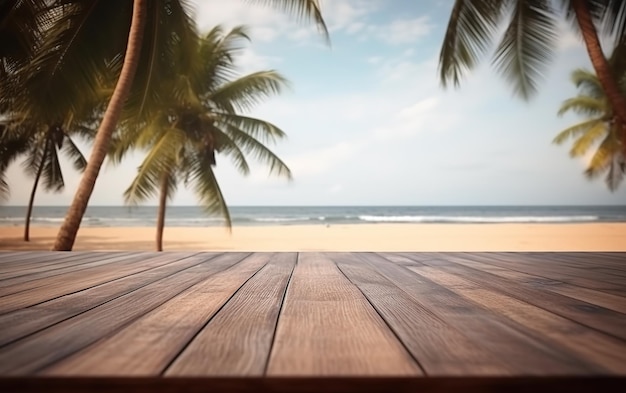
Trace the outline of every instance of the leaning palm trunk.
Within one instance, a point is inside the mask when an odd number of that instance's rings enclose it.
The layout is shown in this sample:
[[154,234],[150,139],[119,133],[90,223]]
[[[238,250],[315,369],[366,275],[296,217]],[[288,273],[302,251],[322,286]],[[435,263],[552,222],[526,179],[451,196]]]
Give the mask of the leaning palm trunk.
[[134,0],[131,26],[123,66],[113,94],[105,113],[103,120],[98,130],[90,157],[73,200],[69,208],[63,224],[60,229],[53,247],[54,251],[68,251],[72,249],[83,216],[85,212],[102,164],[106,156],[109,146],[111,137],[116,127],[122,111],[123,105],[129,95],[132,83],[136,72],[140,54],[146,19],[146,0]]
[[[41,177],[47,156],[48,150],[48,146],[45,146],[42,156],[40,164],[36,174],[28,205],[25,223],[24,240],[29,242],[29,233],[31,217],[36,193],[38,186],[39,181]],[[46,141],[46,145],[50,142]]]
[[158,210],[157,226],[156,241],[156,247],[157,251],[163,251],[163,237],[165,218],[167,199],[169,183],[169,178],[168,174],[164,174],[162,178]]
[[[621,124],[626,124],[626,98],[621,92],[618,83],[602,50],[597,31],[594,24],[589,8],[585,0],[573,0],[572,5],[592,64],[608,100],[613,108],[614,112]],[[622,131],[620,137],[622,144],[622,149],[626,154],[626,133]]]

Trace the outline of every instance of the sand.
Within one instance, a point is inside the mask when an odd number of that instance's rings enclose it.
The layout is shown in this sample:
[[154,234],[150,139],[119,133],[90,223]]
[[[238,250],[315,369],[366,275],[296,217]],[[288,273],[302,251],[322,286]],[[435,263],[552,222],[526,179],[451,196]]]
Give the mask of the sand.
[[[164,251],[185,250],[244,251],[626,251],[626,223],[581,223],[577,224],[370,224],[325,226],[321,225],[283,226],[248,226],[234,227],[231,235],[225,228],[174,227],[166,228],[164,235]],[[154,250],[155,229],[151,227],[122,227],[110,228],[82,227],[73,250]],[[47,250],[51,248],[58,228],[38,226],[31,227],[31,242],[23,242],[23,226],[0,227],[0,250]]]

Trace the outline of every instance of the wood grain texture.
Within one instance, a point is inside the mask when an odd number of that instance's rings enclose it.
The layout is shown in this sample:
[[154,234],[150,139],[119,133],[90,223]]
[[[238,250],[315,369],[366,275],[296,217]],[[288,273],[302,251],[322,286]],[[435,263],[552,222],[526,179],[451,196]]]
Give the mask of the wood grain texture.
[[[501,357],[496,355],[479,343],[468,338],[464,333],[465,326],[452,325],[448,323],[388,279],[358,258],[358,254],[352,253],[346,254],[334,253],[330,256],[338,265],[341,270],[364,294],[416,359],[427,374],[436,376],[445,375],[449,376],[472,375],[504,375],[511,374],[511,369]],[[421,285],[418,276],[413,285]]]
[[277,320],[286,287],[294,267],[296,259],[296,253],[283,253],[273,255],[269,263],[248,280],[203,329],[198,334],[166,371],[165,376],[260,376],[264,374],[271,347]]
[[[4,345],[98,306],[137,289],[171,275],[202,263],[205,259],[191,258],[195,253],[168,253],[166,257],[170,262],[163,266],[159,266],[134,274],[117,279],[80,291],[66,295],[25,308],[20,309],[0,315],[0,346]],[[204,254],[204,258],[210,257]]]
[[[538,290],[545,290],[557,293],[598,306],[626,314],[626,298],[619,296],[566,283],[558,280],[548,279],[544,277],[512,270],[498,266],[486,263],[481,259],[470,259],[466,256],[463,258],[452,257],[454,262],[470,267],[478,268],[483,271],[493,274],[499,277],[519,283]],[[451,257],[446,257],[449,261]]]
[[[8,286],[18,278],[24,279],[24,276],[28,276],[32,274],[39,274],[41,278],[47,271],[51,271],[73,265],[88,264],[90,260],[95,261],[113,258],[122,255],[140,254],[137,252],[130,252],[106,254],[95,252],[83,252],[66,256],[55,254],[44,253],[44,255],[39,255],[33,258],[29,258],[25,260],[16,262],[10,265],[0,265],[0,287]],[[29,256],[33,253],[25,253]]]
[[45,301],[90,288],[101,284],[167,264],[172,262],[168,255],[155,255],[155,253],[149,253],[145,255],[120,256],[110,260],[103,260],[96,266],[90,266],[90,268],[55,276],[11,286],[11,290],[19,291],[3,297],[0,306],[0,314],[35,305]]
[[531,254],[500,253],[486,254],[472,256],[480,259],[481,261],[513,270],[526,273],[530,273],[550,279],[554,279],[574,285],[586,288],[623,296],[626,295],[626,290],[624,286],[625,279],[604,274],[595,273],[591,267],[594,264],[589,262],[587,268],[573,268],[559,263],[560,258],[558,254],[550,253],[543,253],[539,255]]
[[[556,314],[623,340],[626,339],[626,334],[624,314],[552,292],[545,290],[538,290],[534,288],[529,288],[512,280],[505,280],[493,274],[483,271],[479,268],[452,262],[457,256],[450,254],[444,254],[441,259],[423,262],[428,265],[448,272],[463,275],[485,288],[495,290],[549,311]],[[463,259],[474,258],[471,254],[463,254]]]
[[593,374],[603,370],[592,363],[586,362],[584,358],[576,358],[561,346],[543,339],[525,326],[493,312],[488,308],[463,297],[433,279],[437,272],[428,276],[421,274],[425,266],[409,266],[408,269],[397,265],[376,254],[365,253],[359,254],[364,262],[372,266],[385,277],[403,290],[430,312],[452,327],[461,326],[463,335],[479,346],[491,352],[494,358],[501,362],[507,369],[507,374],[518,373],[525,375],[573,375],[586,373]]
[[[371,387],[357,376],[365,376],[383,391],[433,391],[518,389],[535,391],[558,385],[532,383],[558,380],[572,392],[584,385],[578,376],[597,381],[594,390],[607,391],[604,381],[626,382],[626,253],[216,253],[92,252],[70,253],[0,251],[0,289],[15,291],[0,297],[0,392],[25,391],[109,391],[115,387],[151,391],[207,391],[228,387],[238,391],[254,390],[253,380],[269,391],[325,391]],[[465,385],[446,385],[446,381],[466,381]],[[539,374],[547,378],[520,378]]]
[[318,375],[420,375],[421,370],[358,289],[345,277],[328,257],[317,253],[305,253],[300,255],[288,288],[276,331],[275,343],[271,353],[267,372],[269,376]]
[[[567,349],[569,353],[569,361],[588,365],[587,369],[577,373],[597,375],[614,373],[621,374],[626,374],[626,343],[585,327],[570,320],[551,313],[543,309],[493,290],[485,289],[484,285],[478,284],[462,275],[449,273],[438,268],[426,267],[410,267],[421,275],[427,277],[474,302],[518,323],[538,337],[543,341],[550,341],[559,346]],[[565,373],[554,370],[547,375],[562,375]]]
[[257,253],[230,267],[213,275],[194,285],[148,313],[137,319],[116,333],[105,338],[43,371],[47,375],[147,375],[160,375],[165,369],[197,333],[245,282],[270,260],[270,254]]
[[74,353],[122,327],[133,320],[145,314],[193,285],[218,272],[228,268],[241,260],[248,254],[242,253],[221,254],[214,259],[201,256],[193,257],[207,262],[170,276],[111,301],[4,347],[0,352],[0,375],[21,375],[36,372]]
[[[120,257],[128,257],[134,255],[143,255],[140,253],[134,252],[107,254],[94,252],[92,253],[83,253],[53,260],[48,262],[42,262],[37,260],[28,264],[20,265],[20,269],[14,269],[14,272],[7,269],[0,269],[0,276],[4,276],[0,281],[0,289],[19,283],[36,280],[51,276],[67,273],[71,271],[88,269],[92,264],[100,264],[104,261],[110,261]],[[31,285],[29,288],[35,287],[37,285]],[[2,289],[2,295],[6,294]]]

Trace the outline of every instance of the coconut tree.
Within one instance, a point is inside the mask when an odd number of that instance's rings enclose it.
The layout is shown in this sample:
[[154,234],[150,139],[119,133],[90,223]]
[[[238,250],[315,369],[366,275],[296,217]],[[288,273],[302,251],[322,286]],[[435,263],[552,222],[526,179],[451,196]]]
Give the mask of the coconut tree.
[[26,153],[26,159],[23,164],[26,173],[34,177],[34,180],[28,204],[25,221],[24,240],[29,242],[29,231],[33,205],[40,180],[43,178],[45,191],[60,192],[66,187],[60,163],[60,154],[67,156],[71,161],[75,170],[83,171],[87,163],[83,155],[73,139],[78,135],[91,139],[96,130],[77,124],[64,124],[60,122],[53,124],[39,124],[31,122],[21,122],[19,126],[19,134],[28,137],[30,141]]
[[30,142],[28,136],[14,132],[6,120],[3,120],[0,124],[0,201],[6,200],[11,192],[6,177],[6,171],[11,164],[27,150]]
[[[104,0],[49,0],[52,5],[46,6],[47,24],[46,38],[30,72],[51,91],[51,80],[69,82],[63,86],[65,104],[77,103],[82,94],[89,94],[93,87],[92,78],[101,67],[119,66],[120,71],[116,86],[98,130],[87,165],[54,245],[53,250],[71,250],[100,169],[109,148],[111,137],[117,125],[126,101],[133,102],[139,111],[135,116],[150,117],[150,108],[156,107],[160,98],[155,93],[154,87],[161,79],[160,67],[165,65],[172,47],[194,46],[193,24],[189,20],[184,0],[149,1],[145,0],[127,0],[123,2]],[[314,22],[327,39],[328,35],[317,0],[258,0],[254,2],[283,9],[301,19]],[[122,40],[124,51],[117,45],[124,34],[128,37]],[[141,81],[135,80],[136,69],[142,70],[139,74]]]
[[237,77],[235,62],[240,40],[249,38],[243,27],[238,27],[225,34],[221,27],[216,27],[201,40],[192,61],[184,65],[178,65],[176,76],[168,81],[163,81],[159,93],[170,98],[149,121],[125,123],[128,128],[114,138],[113,158],[118,163],[130,148],[147,149],[147,154],[138,170],[138,174],[124,195],[127,203],[136,204],[158,195],[159,202],[157,223],[156,248],[161,252],[167,201],[171,199],[180,183],[193,188],[201,204],[209,214],[220,214],[230,229],[231,221],[227,206],[213,169],[217,164],[216,155],[228,156],[242,174],[247,175],[250,169],[246,155],[250,155],[269,166],[271,172],[291,178],[291,174],[287,166],[264,144],[284,137],[284,132],[269,122],[240,114],[266,98],[279,93],[286,85],[286,80],[275,71],[262,71]]
[[[619,138],[622,132],[621,123],[616,116],[605,91],[597,76],[588,70],[578,69],[572,72],[572,81],[580,89],[580,94],[565,101],[562,105],[558,113],[561,116],[568,112],[572,112],[584,115],[587,119],[560,132],[555,138],[553,142],[557,144],[562,144],[573,138],[574,142],[570,150],[570,156],[574,158],[582,157],[595,148],[584,174],[591,179],[604,175],[606,184],[611,191],[615,191],[622,180],[626,169],[623,151]],[[621,89],[626,92],[625,68],[621,69]]]
[[[602,50],[596,25],[602,23],[602,32],[614,36],[617,43],[626,40],[626,2],[619,0],[455,0],[441,50],[439,64],[441,81],[444,87],[451,83],[457,87],[464,73],[472,69],[491,47],[492,38],[497,31],[504,29],[504,34],[496,48],[493,60],[497,70],[512,84],[515,94],[528,100],[537,89],[542,74],[554,51],[557,34],[557,23],[563,15],[569,20],[582,37],[596,74],[616,115],[622,123],[626,123],[626,97],[619,87],[618,83]],[[626,149],[626,136],[622,136],[623,143]],[[560,10],[554,4],[561,4]]]

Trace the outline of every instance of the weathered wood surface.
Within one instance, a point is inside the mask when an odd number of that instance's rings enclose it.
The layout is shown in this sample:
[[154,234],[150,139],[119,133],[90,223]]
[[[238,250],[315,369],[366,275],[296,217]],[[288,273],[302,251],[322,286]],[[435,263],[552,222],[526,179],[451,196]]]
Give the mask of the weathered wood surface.
[[[533,377],[566,378],[572,390],[582,387],[577,378],[594,378],[599,383],[623,383],[626,376],[626,253],[213,253],[91,252],[69,253],[35,252],[0,252],[0,388],[17,386],[34,391],[44,388],[36,382],[54,375],[58,390],[81,390],[90,379],[106,377],[99,386],[117,386],[118,377],[144,377],[145,390],[156,377],[181,381],[174,390],[188,385],[189,377],[210,377],[212,381],[245,391],[247,385],[224,377],[275,378],[305,391],[297,378],[311,378],[338,383],[351,377],[357,387],[363,378],[384,378],[401,392],[411,380],[426,390],[442,389],[448,377],[467,378],[468,388],[499,382],[508,385],[512,376],[536,390]],[[264,390],[282,389],[268,381]],[[441,382],[418,382],[424,378]]]

